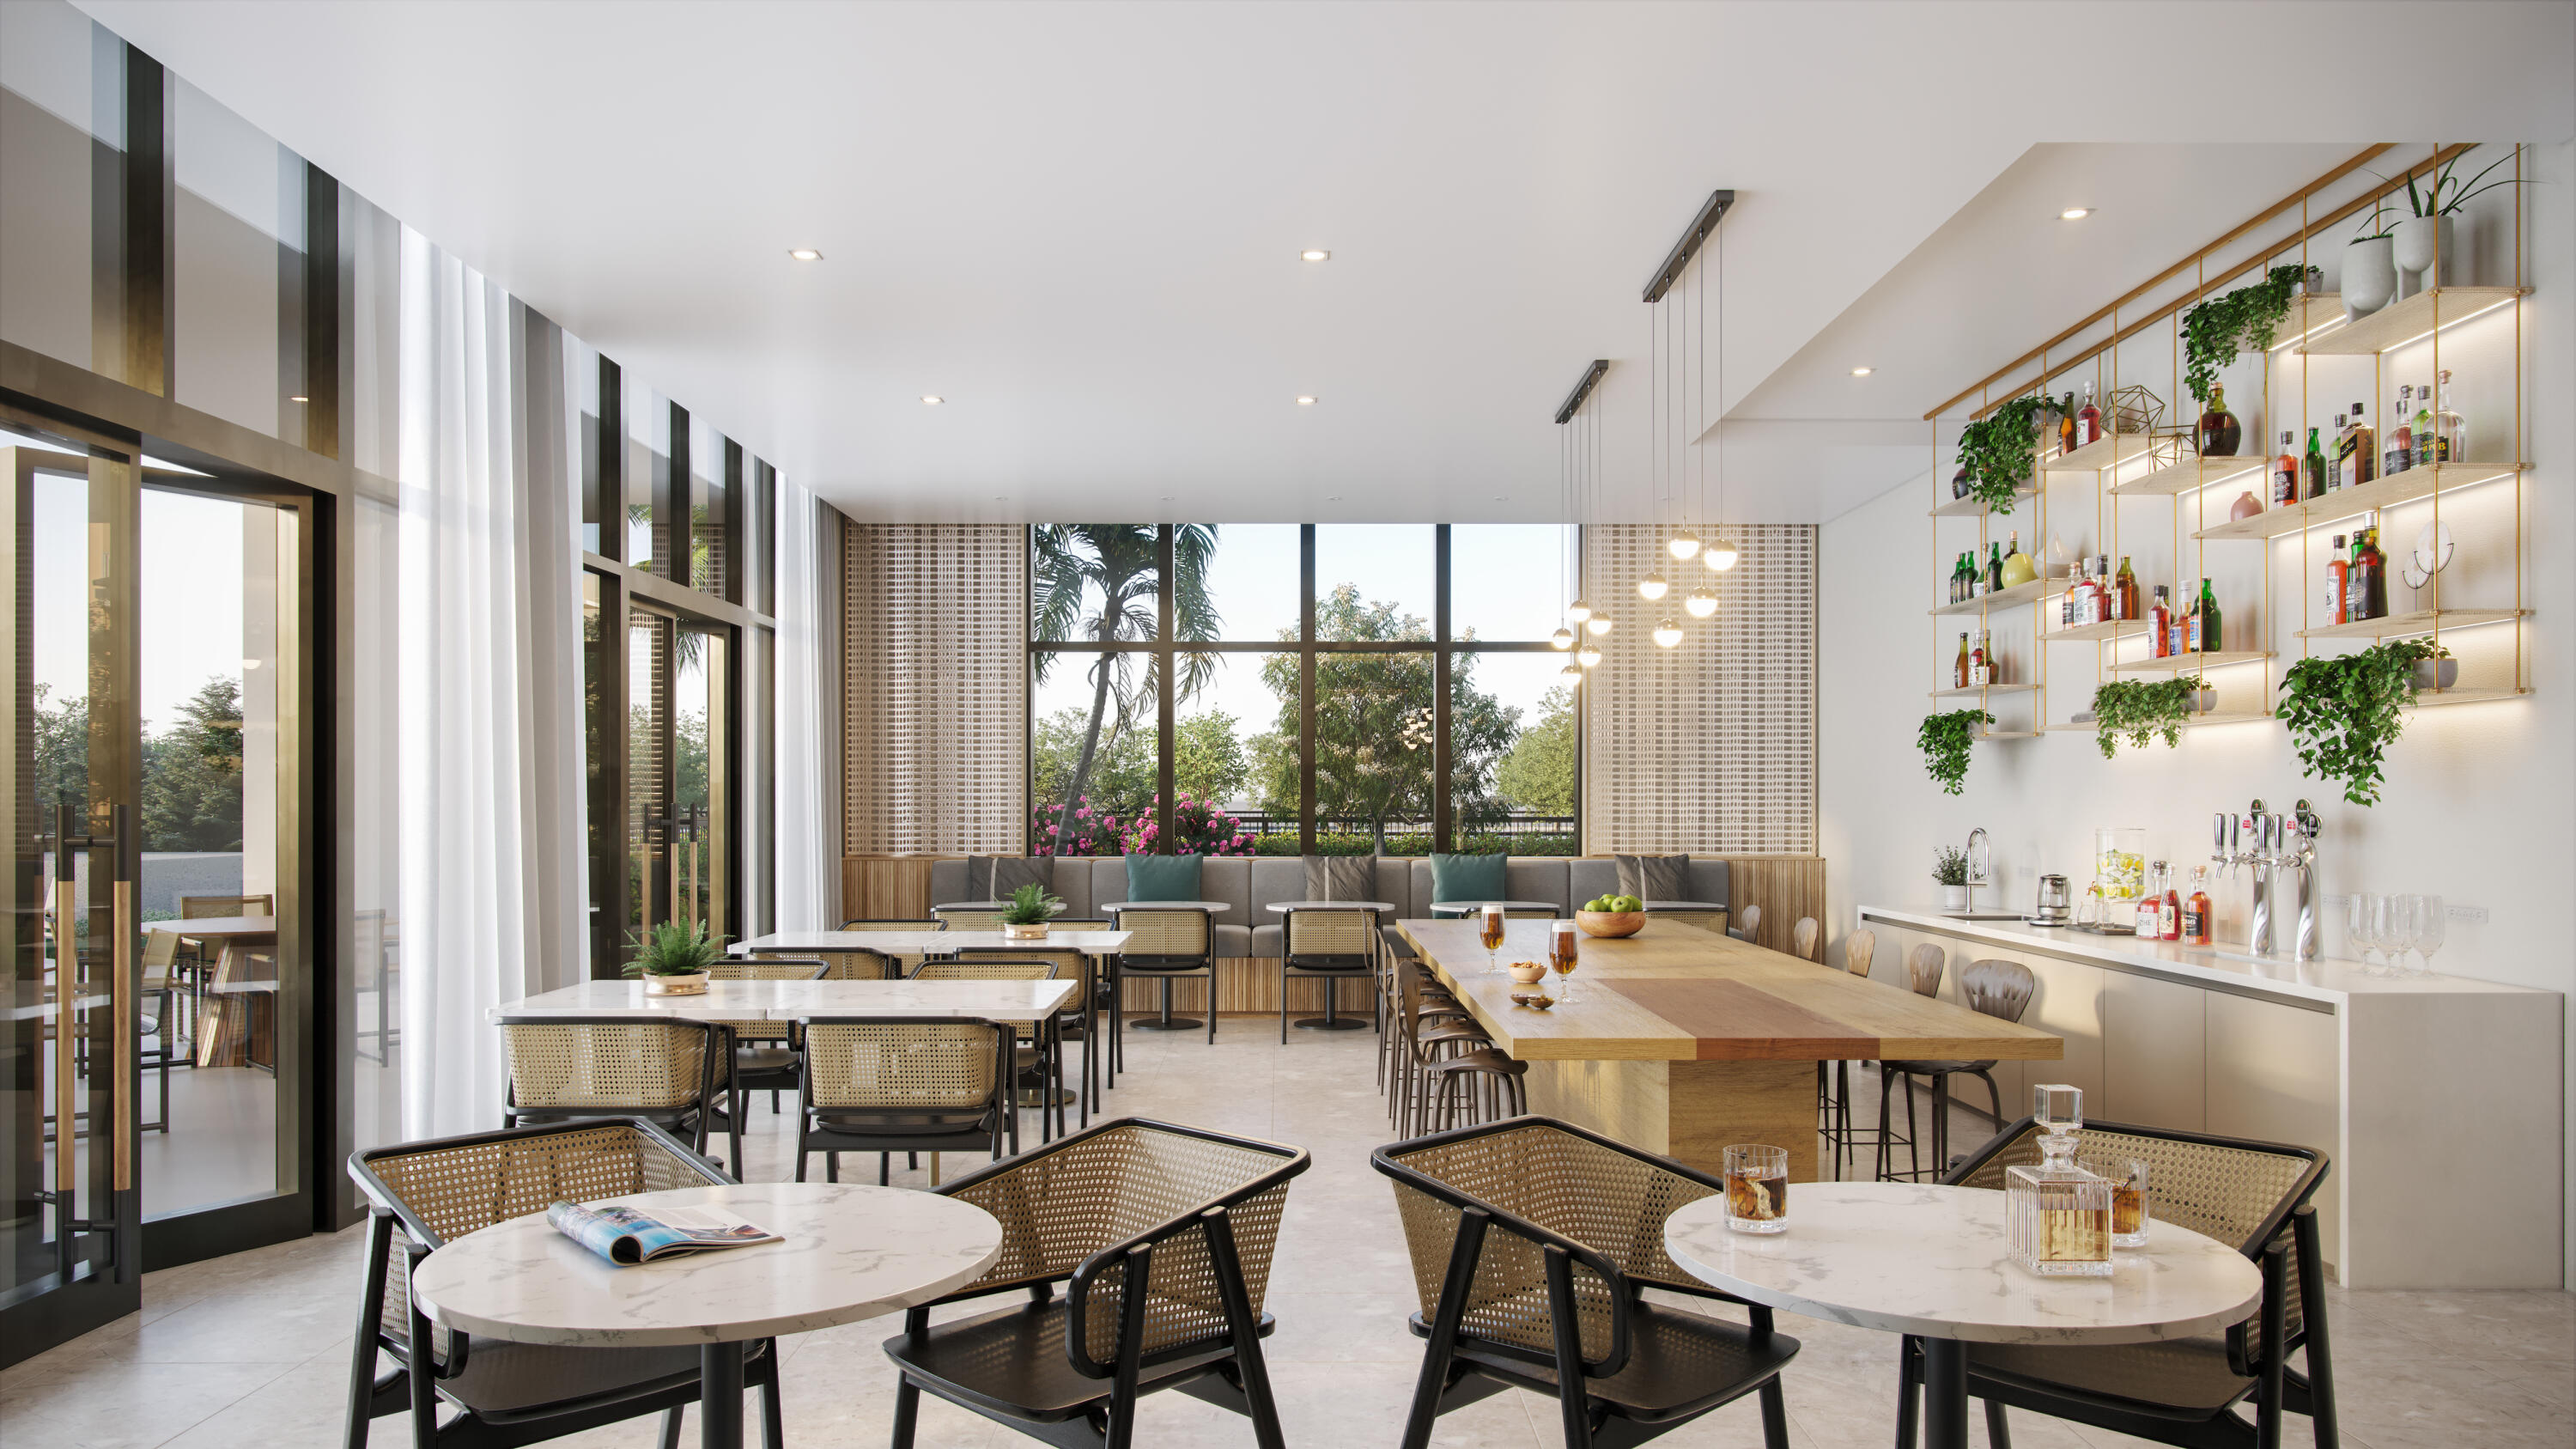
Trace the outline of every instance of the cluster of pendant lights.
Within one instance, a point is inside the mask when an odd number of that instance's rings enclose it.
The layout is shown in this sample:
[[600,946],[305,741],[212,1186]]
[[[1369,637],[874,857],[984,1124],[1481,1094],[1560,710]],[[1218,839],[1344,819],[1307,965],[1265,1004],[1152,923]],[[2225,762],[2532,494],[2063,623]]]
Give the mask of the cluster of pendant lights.
[[[1706,266],[1695,266],[1657,302],[1650,316],[1651,401],[1648,417],[1658,520],[1672,499],[1683,515],[1666,540],[1666,551],[1677,566],[1697,559],[1712,576],[1732,571],[1741,557],[1737,545],[1721,533],[1704,543],[1688,522],[1693,513],[1707,518],[1711,464],[1692,443],[1706,428],[1707,350]],[[1586,516],[1599,484],[1599,431],[1578,407],[1574,420],[1583,425],[1566,433],[1561,482],[1564,494]],[[1561,672],[1576,681],[1604,657],[1595,640],[1610,633],[1615,623],[1609,612],[1578,596],[1567,606],[1568,625],[1557,629],[1550,640],[1558,650],[1574,650],[1576,662]],[[1684,612],[1693,619],[1711,619],[1720,605],[1710,578],[1691,586],[1680,599]],[[1663,603],[1675,587],[1659,563],[1637,582],[1639,597],[1650,603]],[[1667,606],[1652,630],[1653,641],[1664,650],[1678,647],[1687,635]],[[1711,239],[1718,250],[1720,329],[1716,386],[1723,397],[1722,226]],[[1722,505],[1722,439],[1717,445],[1716,491]]]

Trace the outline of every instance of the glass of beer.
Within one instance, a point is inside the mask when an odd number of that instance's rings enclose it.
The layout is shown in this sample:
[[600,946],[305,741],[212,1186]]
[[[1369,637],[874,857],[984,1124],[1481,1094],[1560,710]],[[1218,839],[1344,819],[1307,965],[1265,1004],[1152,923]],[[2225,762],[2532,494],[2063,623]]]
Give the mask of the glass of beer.
[[1563,1000],[1570,989],[1570,975],[1575,970],[1578,959],[1576,924],[1569,920],[1558,920],[1552,924],[1550,935],[1549,963],[1559,977],[1558,999]]
[[2148,1169],[2145,1161],[2123,1158],[2083,1160],[2080,1164],[2084,1169],[2112,1183],[2111,1211],[2112,1245],[2119,1248],[2139,1248],[2147,1245],[2150,1214],[2148,1195]]
[[1723,1149],[1721,1177],[1725,1188],[1727,1225],[1733,1232],[1774,1234],[1786,1231],[1787,1152],[1783,1147],[1748,1145],[1729,1145]]
[[1500,969],[1495,958],[1498,950],[1505,938],[1505,915],[1500,902],[1487,902],[1482,906],[1480,942],[1488,952],[1488,974],[1498,973]]

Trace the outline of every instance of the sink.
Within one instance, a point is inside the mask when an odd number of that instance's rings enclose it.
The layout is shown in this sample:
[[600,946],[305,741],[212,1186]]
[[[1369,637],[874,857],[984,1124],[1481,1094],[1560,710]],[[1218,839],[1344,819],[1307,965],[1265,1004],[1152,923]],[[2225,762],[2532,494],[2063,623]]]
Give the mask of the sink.
[[1942,911],[1938,913],[1945,918],[1978,921],[2018,921],[2024,919],[2024,913],[2016,910],[2002,909],[1977,909],[1957,911]]

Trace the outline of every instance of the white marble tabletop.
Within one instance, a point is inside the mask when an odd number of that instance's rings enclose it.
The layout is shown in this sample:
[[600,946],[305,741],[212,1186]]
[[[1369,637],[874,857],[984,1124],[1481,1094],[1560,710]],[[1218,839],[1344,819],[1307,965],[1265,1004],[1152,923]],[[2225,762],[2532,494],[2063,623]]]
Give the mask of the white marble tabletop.
[[152,921],[143,924],[143,930],[164,932],[189,937],[263,936],[277,934],[277,919],[270,916],[234,916]]
[[794,1020],[833,1015],[899,1016],[932,1019],[976,1019],[1023,1024],[1047,1019],[1079,991],[1080,981],[1067,978],[1037,981],[977,980],[948,981],[714,980],[703,994],[648,996],[639,980],[588,981],[494,1007],[490,1019],[508,1016],[674,1016],[692,1020]]
[[2243,1320],[2261,1300],[2261,1273],[2241,1252],[2185,1228],[2153,1220],[2145,1248],[2114,1251],[2114,1273],[2106,1278],[2041,1278],[2012,1261],[2004,1231],[2005,1194],[1997,1190],[1906,1183],[1823,1182],[1793,1184],[1788,1195],[1789,1230],[1775,1235],[1740,1234],[1725,1227],[1723,1196],[1704,1197],[1672,1213],[1665,1228],[1666,1249],[1680,1267],[1714,1286],[1754,1302],[1830,1321],[1902,1334],[1988,1343],[2045,1344],[2129,1343],[2193,1337]]
[[733,944],[732,951],[824,952],[870,950],[893,955],[942,954],[962,949],[1012,949],[1031,947],[1077,951],[1094,955],[1118,954],[1133,933],[1121,930],[1051,930],[1046,937],[1036,941],[1008,938],[998,931],[803,931],[771,933]]
[[1103,913],[1114,917],[1116,913],[1126,910],[1198,910],[1219,915],[1232,909],[1231,904],[1220,901],[1194,900],[1177,901],[1127,901],[1108,903],[1098,907]]
[[905,1189],[820,1183],[754,1183],[681,1189],[602,1200],[621,1204],[718,1207],[784,1238],[781,1242],[686,1254],[629,1266],[612,1265],[549,1226],[542,1212],[498,1223],[458,1238],[430,1254],[414,1276],[414,1289],[431,1318],[452,1328],[510,1341],[565,1346],[699,1346],[822,1329],[912,1307],[970,1283],[999,1257],[1001,1226],[989,1213],[963,1200]]
[[1386,912],[1396,908],[1390,903],[1373,901],[1327,900],[1323,901],[1292,901],[1268,903],[1264,909],[1283,914],[1299,911],[1365,911]]

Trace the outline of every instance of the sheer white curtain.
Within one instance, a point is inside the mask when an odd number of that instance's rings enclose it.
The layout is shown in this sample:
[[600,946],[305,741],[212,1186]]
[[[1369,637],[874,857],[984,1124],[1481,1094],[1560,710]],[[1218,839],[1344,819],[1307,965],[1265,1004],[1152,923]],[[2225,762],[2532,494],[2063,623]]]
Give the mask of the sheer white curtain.
[[408,227],[402,232],[399,457],[399,779],[405,1134],[416,1137],[498,1128],[506,1063],[487,1012],[497,1005],[579,976],[578,662],[570,552],[561,334]]
[[838,707],[830,647],[837,633],[831,626],[839,595],[830,530],[839,515],[819,503],[810,492],[781,477],[777,489],[778,622],[777,815],[778,840],[777,927],[781,930],[827,929],[838,924],[837,792],[830,766],[837,756],[831,724]]

